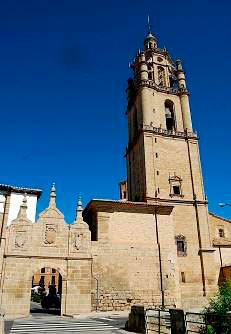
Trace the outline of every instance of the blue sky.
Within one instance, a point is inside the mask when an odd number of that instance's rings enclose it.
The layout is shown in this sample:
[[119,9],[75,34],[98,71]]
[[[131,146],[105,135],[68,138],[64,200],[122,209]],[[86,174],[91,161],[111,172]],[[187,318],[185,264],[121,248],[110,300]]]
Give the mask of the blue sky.
[[52,0],[26,1],[11,0],[0,2],[0,100],[1,124],[1,148],[0,183],[43,188],[43,193],[38,205],[39,211],[47,206],[50,185],[54,180],[57,185],[57,205],[63,211],[68,222],[73,220],[78,194],[82,194],[84,205],[92,198],[108,198],[117,199],[119,195],[118,182],[126,177],[124,154],[127,141],[126,99],[125,95],[126,81],[131,74],[127,64],[135,56],[137,48],[142,47],[145,34],[146,16],[150,15],[152,19],[153,32],[157,36],[160,47],[166,46],[173,58],[181,58],[185,68],[190,96],[193,124],[200,136],[200,143],[205,189],[209,199],[209,209],[222,216],[231,217],[231,209],[218,209],[218,202],[231,202],[230,158],[230,128],[231,124],[230,91],[231,70],[230,63],[230,19],[231,5],[229,1],[120,1],[101,1]]

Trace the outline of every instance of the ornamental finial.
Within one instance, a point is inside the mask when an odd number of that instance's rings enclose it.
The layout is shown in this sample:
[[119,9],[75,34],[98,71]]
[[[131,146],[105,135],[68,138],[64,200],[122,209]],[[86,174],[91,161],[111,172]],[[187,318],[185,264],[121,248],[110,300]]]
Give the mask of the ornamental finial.
[[20,207],[17,218],[23,218],[27,219],[28,218],[27,215],[27,194],[25,193],[23,198],[22,203],[20,206]]
[[51,208],[55,208],[56,206],[56,189],[54,181],[52,184],[50,195],[49,207]]
[[152,33],[151,30],[151,22],[149,14],[147,17],[147,31],[148,29],[147,33]]
[[76,218],[74,219],[77,221],[82,221],[82,214],[83,210],[82,205],[82,200],[81,196],[79,196],[77,204],[76,214]]

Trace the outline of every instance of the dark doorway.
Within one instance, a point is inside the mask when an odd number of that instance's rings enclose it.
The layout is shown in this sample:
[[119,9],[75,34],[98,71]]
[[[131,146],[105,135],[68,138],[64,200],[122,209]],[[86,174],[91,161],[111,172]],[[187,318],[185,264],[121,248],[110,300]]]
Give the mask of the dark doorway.
[[32,315],[41,314],[48,314],[61,315],[61,307],[62,285],[62,277],[60,273],[56,269],[48,267],[43,267],[40,271],[36,272],[32,278],[31,299],[30,311]]

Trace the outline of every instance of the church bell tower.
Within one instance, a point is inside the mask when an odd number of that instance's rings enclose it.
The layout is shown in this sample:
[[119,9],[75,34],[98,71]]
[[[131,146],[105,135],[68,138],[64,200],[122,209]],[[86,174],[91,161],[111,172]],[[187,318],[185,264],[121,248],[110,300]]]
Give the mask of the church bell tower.
[[[139,50],[131,66],[134,74],[128,81],[127,95],[128,103],[127,107],[128,125],[128,145],[126,151],[128,200],[135,202],[145,202],[158,205],[170,205],[174,208],[173,213],[174,238],[177,248],[177,262],[182,281],[180,285],[181,296],[186,306],[192,304],[192,289],[190,284],[194,284],[195,306],[199,299],[202,304],[204,298],[213,293],[216,289],[214,266],[214,252],[209,235],[208,214],[208,203],[204,191],[198,143],[198,137],[192,126],[189,98],[184,70],[180,60],[173,61],[166,49],[158,47],[157,41],[150,29],[144,41],[144,50]],[[164,253],[164,244],[162,244],[162,253]],[[169,234],[166,229],[164,235]]]
[[192,200],[196,197],[201,200],[205,200],[198,147],[198,136],[193,130],[189,102],[189,95],[186,85],[185,74],[180,59],[174,63],[166,49],[158,47],[157,40],[150,30],[144,41],[144,51],[139,50],[131,66],[135,76],[129,79],[127,91],[128,104],[127,108],[129,139],[126,155],[127,161],[128,185],[128,199],[132,201],[151,201],[158,198],[165,200]]

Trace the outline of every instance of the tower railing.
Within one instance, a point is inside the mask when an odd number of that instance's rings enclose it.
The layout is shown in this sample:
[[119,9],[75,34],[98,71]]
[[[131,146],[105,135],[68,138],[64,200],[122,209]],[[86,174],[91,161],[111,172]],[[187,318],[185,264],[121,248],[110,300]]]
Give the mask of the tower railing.
[[142,130],[149,131],[155,133],[164,135],[169,136],[179,137],[188,138],[198,138],[197,133],[196,131],[192,132],[185,131],[183,132],[174,130],[169,130],[161,128],[158,128],[151,125],[142,125],[141,128]]
[[171,94],[177,95],[181,92],[179,88],[167,87],[157,85],[153,80],[134,80],[134,83],[136,87],[137,88],[141,86],[144,86],[149,88],[153,88],[157,90],[158,91]]

